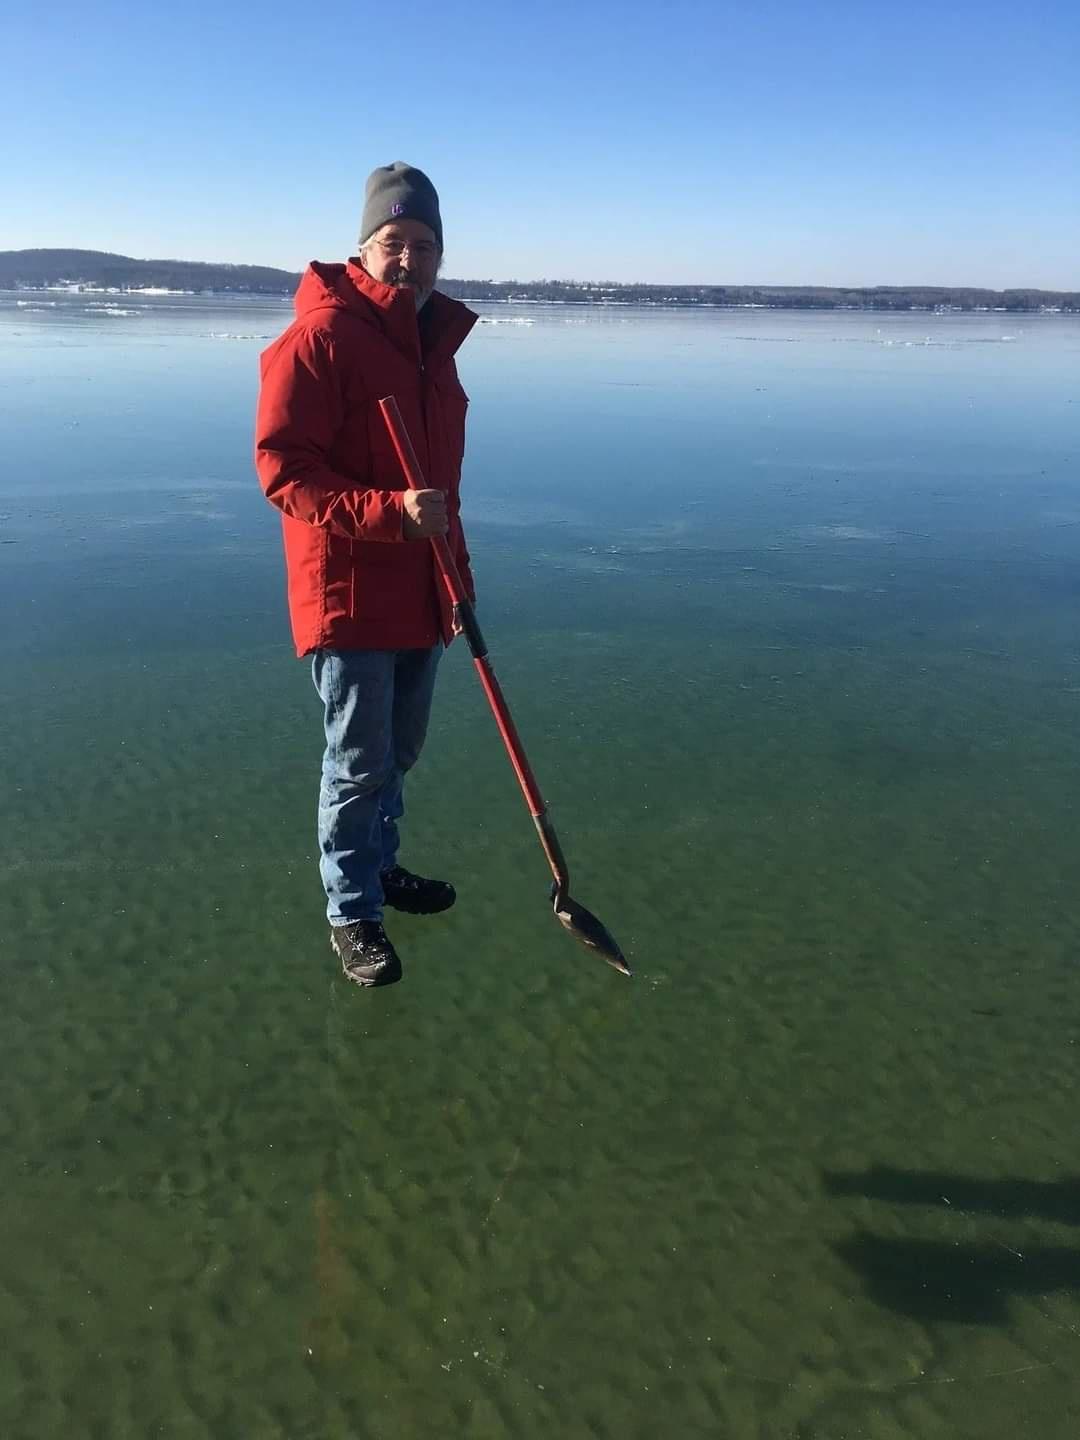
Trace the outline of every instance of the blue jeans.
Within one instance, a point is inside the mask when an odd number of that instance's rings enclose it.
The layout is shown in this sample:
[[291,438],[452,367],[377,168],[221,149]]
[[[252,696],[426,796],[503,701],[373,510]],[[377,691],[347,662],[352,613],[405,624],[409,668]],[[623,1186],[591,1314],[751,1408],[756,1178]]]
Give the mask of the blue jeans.
[[365,650],[313,652],[312,677],[324,706],[326,748],[323,759],[318,814],[321,879],[327,895],[327,915],[332,925],[382,918],[383,896],[380,873],[396,864],[399,844],[398,822],[403,814],[403,778],[419,756],[426,734],[441,645],[429,649],[389,651]]

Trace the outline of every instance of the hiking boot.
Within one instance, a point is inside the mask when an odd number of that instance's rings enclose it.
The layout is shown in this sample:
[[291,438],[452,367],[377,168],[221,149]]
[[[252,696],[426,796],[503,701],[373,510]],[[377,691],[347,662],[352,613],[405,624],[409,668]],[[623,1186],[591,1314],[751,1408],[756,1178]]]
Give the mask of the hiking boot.
[[380,875],[385,905],[412,914],[434,914],[450,908],[455,902],[456,894],[452,885],[447,882],[425,878],[414,874],[400,866],[395,866]]
[[363,920],[331,927],[331,947],[341,960],[344,975],[356,984],[367,987],[393,984],[402,978],[401,962],[381,923]]

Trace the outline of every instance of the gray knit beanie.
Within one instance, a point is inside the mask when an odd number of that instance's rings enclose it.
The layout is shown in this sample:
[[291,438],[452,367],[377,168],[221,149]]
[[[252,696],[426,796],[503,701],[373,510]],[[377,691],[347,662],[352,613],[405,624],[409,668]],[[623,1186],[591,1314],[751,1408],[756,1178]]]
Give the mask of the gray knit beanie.
[[380,228],[394,220],[409,219],[424,223],[434,232],[441,251],[443,247],[443,236],[437,191],[423,171],[398,160],[387,166],[375,168],[366,182],[365,197],[359,240],[360,247]]

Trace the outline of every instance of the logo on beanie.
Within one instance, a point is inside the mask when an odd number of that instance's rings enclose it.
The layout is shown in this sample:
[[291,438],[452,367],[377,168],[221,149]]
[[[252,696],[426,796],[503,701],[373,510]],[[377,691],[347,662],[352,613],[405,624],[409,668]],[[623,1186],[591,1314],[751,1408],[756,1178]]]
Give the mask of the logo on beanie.
[[391,207],[391,215],[395,217],[403,216],[405,208],[402,203],[398,202]]

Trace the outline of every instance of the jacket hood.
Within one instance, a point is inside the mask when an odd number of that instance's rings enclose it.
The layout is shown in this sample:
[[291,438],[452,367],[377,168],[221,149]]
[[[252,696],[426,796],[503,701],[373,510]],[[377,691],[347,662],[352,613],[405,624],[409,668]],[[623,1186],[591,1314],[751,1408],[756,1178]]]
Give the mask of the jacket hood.
[[[372,278],[356,260],[345,263],[311,261],[303,274],[294,298],[295,313],[298,320],[313,320],[318,311],[341,310],[351,312],[371,322],[380,323],[389,336],[405,349],[419,351],[420,343],[417,313],[412,295],[408,290],[383,284]],[[428,337],[423,349],[428,360],[441,360],[453,354],[475,324],[478,316],[462,304],[435,290],[426,304],[424,329]]]
[[407,313],[416,313],[411,293],[405,288],[387,285],[375,280],[358,262],[351,260],[346,263],[310,262],[302,277],[294,298],[295,315],[299,319],[308,318],[313,310],[328,308],[363,310],[370,304],[383,311],[402,309]]
[[[314,311],[325,309],[363,309],[365,298],[349,275],[349,268],[346,264],[312,261],[303,274],[294,297],[294,308],[297,319],[308,319]],[[366,297],[388,307],[393,293],[390,287],[378,285],[371,280],[372,287],[388,292],[386,296]]]

